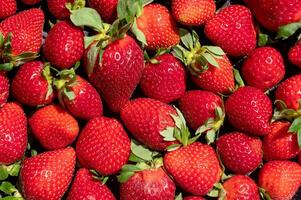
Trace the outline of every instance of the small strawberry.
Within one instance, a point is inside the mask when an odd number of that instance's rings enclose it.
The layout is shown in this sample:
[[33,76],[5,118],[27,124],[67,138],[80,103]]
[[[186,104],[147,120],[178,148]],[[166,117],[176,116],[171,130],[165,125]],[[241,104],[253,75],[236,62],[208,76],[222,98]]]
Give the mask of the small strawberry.
[[85,0],[47,0],[47,5],[50,12],[54,17],[60,20],[67,19],[68,19],[70,15],[70,11],[79,9],[83,7],[85,7]]
[[65,69],[69,68],[75,64],[76,62],[80,60],[84,52],[84,36],[83,32],[80,28],[76,27],[69,22],[65,21],[61,21],[54,25],[49,32],[44,45],[43,50],[45,58],[53,65],[59,69]]
[[226,7],[220,11],[210,20],[206,22],[204,31],[207,37],[216,45],[221,47],[228,55],[238,57],[244,56],[249,54],[256,46],[256,33],[254,23],[253,25],[252,15],[250,11],[247,7],[240,5],[232,5],[227,7]]
[[6,103],[9,95],[9,81],[5,73],[0,71],[0,107]]
[[[168,103],[174,101],[184,95],[186,88],[185,71],[180,61],[176,59],[173,55],[169,54],[164,54],[154,58],[147,62],[140,82],[140,86],[144,94],[148,97],[159,100],[163,102]],[[154,59],[155,59],[155,63],[152,63]]]
[[175,19],[180,23],[184,25],[191,26],[198,26],[202,25],[215,15],[216,7],[214,0],[199,0],[201,1],[195,0],[172,0],[171,3],[172,14]]
[[23,195],[25,199],[39,199],[48,200],[61,199],[64,194],[68,188],[69,184],[71,183],[75,166],[76,158],[75,152],[73,148],[70,147],[66,148],[53,151],[49,151],[30,158],[25,159],[22,165],[20,173],[20,181]]
[[205,200],[205,198],[196,196],[186,196],[188,197],[184,197],[183,200]]
[[259,89],[249,86],[241,87],[228,98],[225,104],[225,108],[228,120],[232,126],[241,131],[255,135],[264,135],[269,133],[270,129],[270,122],[272,115],[273,110],[272,109],[272,105],[271,101],[268,96],[267,96]]
[[95,169],[96,171],[102,175],[109,175],[117,173],[121,168],[127,161],[129,157],[130,153],[130,141],[127,134],[124,129],[122,125],[116,120],[112,118],[102,117],[96,117],[88,122],[80,134],[76,144],[76,150],[78,159],[80,163],[83,167]]
[[283,59],[280,53],[276,49],[269,47],[262,47],[256,49],[250,53],[246,60],[244,61],[242,69],[242,74],[247,84],[251,86],[256,87],[264,91],[270,89],[282,80],[285,74],[285,67]]
[[251,172],[255,170],[259,166],[262,161],[262,155],[263,157],[262,148],[262,143],[260,139],[256,138],[250,137],[242,133],[234,132],[233,133],[229,133],[222,136],[218,139],[217,144],[217,149],[222,161],[226,168],[227,168],[236,174],[246,174]]
[[11,88],[12,94],[18,101],[26,105],[33,106],[43,105],[51,103],[54,97],[52,86],[52,77],[50,73],[50,67],[48,63],[43,63],[39,61],[32,61],[22,65],[13,79]]
[[1,0],[0,3],[0,19],[4,19],[15,14],[17,9],[17,4],[16,0]]
[[113,194],[107,186],[99,181],[93,178],[93,174],[89,172],[89,170],[84,168],[80,168],[77,172],[70,190],[68,194],[67,200],[82,200],[86,199],[103,200],[116,200],[116,199]]
[[288,54],[288,58],[290,62],[300,68],[301,68],[301,40],[299,41],[292,47],[290,49]]
[[27,120],[24,112],[22,108],[17,103],[8,103],[4,104],[2,108],[0,108],[0,164],[10,164],[16,161],[21,159],[25,151],[27,144]]
[[117,8],[118,0],[88,0],[89,4],[90,7],[95,9],[99,13],[101,17],[105,22],[112,23],[117,17]]
[[21,0],[21,2],[27,5],[33,5],[37,4],[41,2],[41,0]]
[[77,136],[79,131],[79,127],[77,122],[72,116],[59,106],[55,105],[49,105],[38,110],[30,117],[29,122],[32,132],[42,145],[46,149],[53,150],[65,147],[71,144],[75,140]]
[[259,177],[258,182],[259,186],[264,189],[271,199],[276,200],[291,200],[294,195],[298,189],[301,183],[301,166],[295,162],[287,161],[270,161],[264,165],[259,172]]

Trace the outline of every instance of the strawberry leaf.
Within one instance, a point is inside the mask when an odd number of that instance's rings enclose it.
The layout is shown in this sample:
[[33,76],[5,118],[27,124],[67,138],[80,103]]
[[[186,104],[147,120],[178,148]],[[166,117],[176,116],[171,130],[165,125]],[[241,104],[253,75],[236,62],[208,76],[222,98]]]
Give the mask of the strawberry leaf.
[[160,132],[160,134],[163,138],[164,141],[175,141],[176,139],[174,136],[174,127],[166,127],[166,129]]
[[119,175],[117,177],[118,182],[122,183],[126,182],[129,178],[135,174],[135,172],[124,172]]
[[299,130],[297,134],[297,140],[299,148],[300,150],[301,148],[301,130]]
[[180,38],[181,36],[181,41],[187,49],[193,49],[193,40],[192,36],[188,30],[180,28],[182,29],[179,30]]
[[207,52],[203,53],[202,55],[207,61],[209,63],[213,66],[219,68],[220,68],[219,64],[218,63],[214,57],[209,53],[205,53]]
[[98,32],[102,32],[104,29],[103,23],[100,16],[96,10],[94,9],[85,7],[77,10],[71,11],[70,19],[75,26],[86,26]]
[[153,156],[152,158],[153,152],[146,148],[141,145],[136,144],[132,139],[131,144],[131,150],[134,155],[146,161],[150,161],[153,160]]
[[165,149],[168,151],[173,151],[181,147],[181,144],[173,144],[169,146]]
[[301,29],[301,22],[294,22],[296,23],[292,23],[279,27],[277,34],[276,39],[280,39],[284,40],[288,38],[294,34],[300,27]]
[[8,170],[7,170],[6,166],[2,165],[0,167],[0,181],[6,180],[8,178],[9,174]]
[[222,56],[226,54],[225,53],[220,47],[216,46],[203,46],[203,48],[206,48],[209,52],[218,56]]
[[14,194],[12,193],[19,191],[15,188],[16,187],[9,182],[5,181],[1,183],[0,187],[0,191],[1,191],[6,194],[9,195]]
[[131,28],[132,33],[136,36],[137,40],[141,42],[143,45],[147,45],[146,37],[145,36],[143,32],[139,29],[138,28],[137,23],[135,18],[133,24]]
[[297,132],[301,131],[301,117],[300,117],[296,119],[295,119],[289,128],[289,132],[293,132],[297,133]]
[[181,193],[177,196],[176,196],[175,200],[183,200],[182,193]]
[[258,46],[261,47],[266,45],[269,39],[269,36],[267,34],[259,33],[258,38]]

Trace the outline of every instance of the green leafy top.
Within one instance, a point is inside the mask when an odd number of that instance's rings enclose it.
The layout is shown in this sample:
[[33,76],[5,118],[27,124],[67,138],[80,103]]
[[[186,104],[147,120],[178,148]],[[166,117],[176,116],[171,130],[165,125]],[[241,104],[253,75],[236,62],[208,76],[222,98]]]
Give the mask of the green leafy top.
[[280,39],[285,40],[290,37],[294,34],[295,34],[297,30],[301,28],[301,22],[295,22],[293,23],[287,24],[279,27],[277,34],[276,39]]

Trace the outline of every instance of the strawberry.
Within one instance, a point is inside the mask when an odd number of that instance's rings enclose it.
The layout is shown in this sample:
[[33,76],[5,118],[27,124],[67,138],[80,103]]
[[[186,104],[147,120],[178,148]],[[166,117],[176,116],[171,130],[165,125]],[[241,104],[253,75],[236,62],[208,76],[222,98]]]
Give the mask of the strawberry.
[[45,152],[33,157],[25,159],[22,165],[20,173],[20,180],[21,186],[23,193],[24,199],[39,199],[48,200],[61,199],[63,195],[67,189],[72,180],[74,169],[75,167],[76,157],[74,149],[70,147],[67,148]]
[[270,129],[270,122],[272,115],[273,110],[272,109],[272,105],[271,101],[268,96],[267,96],[259,89],[249,86],[241,87],[228,98],[225,104],[225,108],[228,119],[231,125],[237,129],[243,132],[249,133],[253,135],[264,135],[269,133]]
[[18,66],[28,61],[36,58],[41,46],[42,42],[42,33],[44,22],[44,16],[43,11],[39,9],[33,8],[19,13],[4,20],[0,24],[0,38],[4,37],[4,43],[0,43],[1,51],[1,56],[4,63],[0,65],[0,68],[5,69],[10,69],[14,66]]
[[289,129],[291,124],[289,122],[281,121],[276,121],[271,124],[271,132],[264,137],[263,144],[264,159],[267,160],[281,160],[290,159],[298,155],[300,151],[299,148],[297,140],[297,134],[291,133],[290,134]]
[[130,153],[130,141],[123,127],[116,119],[104,117],[97,117],[92,119],[86,124],[84,128],[81,132],[77,141],[76,146],[76,150],[78,159],[80,163],[83,167],[90,168],[94,169],[102,175],[109,175],[117,173],[121,168],[127,161],[129,157]]
[[186,196],[188,197],[184,197],[183,200],[205,200],[205,198],[196,196]]
[[83,0],[47,0],[47,5],[50,12],[55,18],[60,19],[58,20],[68,19],[70,15],[70,10],[75,10],[85,7],[85,1]]
[[220,196],[221,199],[230,200],[238,200],[242,199],[251,200],[260,200],[260,197],[258,188],[256,184],[252,179],[247,176],[239,175],[235,175],[224,182],[223,185],[222,193]]
[[48,63],[43,63],[39,61],[32,61],[22,65],[13,79],[11,88],[12,94],[18,101],[22,103],[30,106],[34,106],[43,105],[51,103],[54,98],[52,87],[52,77],[50,73],[50,67]]
[[16,0],[1,0],[0,3],[0,19],[4,19],[16,13],[17,8],[17,4]]
[[301,166],[295,162],[287,161],[269,161],[268,163],[264,164],[259,173],[259,177],[258,182],[259,186],[265,190],[272,200],[291,200],[294,195],[298,189],[301,183]]
[[12,102],[4,104],[2,108],[0,108],[0,164],[10,164],[16,161],[21,159],[25,151],[27,144],[27,120],[24,112],[20,105]]
[[77,122],[72,116],[59,106],[55,105],[49,105],[38,110],[30,117],[29,122],[32,132],[42,145],[46,149],[53,150],[65,147],[71,144],[75,140],[77,136],[79,131],[79,127]]
[[5,73],[0,71],[0,107],[7,102],[7,101],[9,94],[9,81]]
[[172,14],[175,19],[180,23],[184,25],[191,26],[198,26],[202,25],[215,15],[216,7],[214,0],[203,0],[199,1],[195,0],[172,0],[171,3]]
[[118,0],[88,0],[89,4],[90,7],[95,9],[99,13],[101,17],[105,22],[112,23],[117,17],[117,8]]
[[84,46],[83,37],[84,35],[81,29],[72,25],[70,22],[65,21],[61,21],[54,25],[49,32],[47,37],[45,43],[43,50],[45,58],[53,65],[59,69],[65,69],[69,68],[75,64],[76,62],[80,60],[84,52]]
[[225,167],[229,169],[236,174],[246,174],[251,172],[255,170],[259,165],[262,161],[262,155],[263,157],[262,148],[262,143],[260,139],[256,138],[250,137],[242,133],[236,132],[232,132],[234,133],[229,133],[224,135],[219,138],[217,142],[217,146],[218,152]]
[[99,181],[93,178],[93,174],[88,171],[90,170],[83,168],[82,168],[77,171],[74,181],[68,194],[67,200],[81,200],[85,199],[110,200],[116,200],[116,199],[113,194],[107,186]]
[[248,8],[241,5],[233,5],[225,8],[220,11],[210,20],[206,23],[204,31],[207,37],[216,45],[221,47],[228,55],[238,57],[244,56],[249,54],[256,46],[256,33],[252,18],[252,14]]
[[151,60],[147,62],[140,82],[140,86],[144,94],[148,97],[159,100],[163,102],[168,103],[174,101],[184,95],[186,88],[185,71],[180,61],[176,59],[173,55],[169,54],[165,54],[155,57],[155,63]]
[[283,59],[280,53],[276,49],[269,47],[262,47],[256,49],[250,53],[246,60],[244,61],[242,69],[242,74],[244,78],[248,85],[264,90],[267,90],[271,88],[281,81],[284,77],[285,73],[285,67]]
[[41,2],[41,0],[21,0],[22,2],[23,3],[27,5],[33,5],[37,4]]
[[300,68],[301,68],[301,40],[299,41],[292,47],[290,49],[288,54],[288,58],[290,62]]

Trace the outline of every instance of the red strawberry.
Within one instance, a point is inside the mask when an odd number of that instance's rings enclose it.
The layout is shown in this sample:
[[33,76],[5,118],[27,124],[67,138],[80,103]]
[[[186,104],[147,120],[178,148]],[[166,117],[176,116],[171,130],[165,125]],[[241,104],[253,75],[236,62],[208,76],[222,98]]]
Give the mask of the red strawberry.
[[200,0],[202,1],[194,0],[172,0],[171,3],[172,14],[175,19],[180,23],[189,26],[198,26],[202,25],[207,21],[214,16],[216,8],[215,2],[212,0]]
[[2,34],[6,41],[11,43],[11,45],[4,45],[4,49],[2,50],[2,58],[5,63],[9,63],[9,70],[13,66],[17,66],[23,63],[36,58],[41,46],[42,42],[42,33],[44,22],[44,16],[43,11],[39,9],[33,8],[19,13],[4,20],[0,24],[0,38]]
[[223,183],[223,193],[225,193],[226,194],[222,194],[221,199],[230,200],[244,200],[242,199],[249,200],[260,200],[260,197],[258,188],[256,184],[252,179],[247,176],[239,175],[235,175]]
[[47,0],[47,2],[48,8],[51,14],[56,18],[61,20],[66,19],[68,19],[70,15],[70,10],[75,10],[81,8],[85,6],[85,1],[83,0]]
[[17,8],[17,4],[16,0],[1,0],[0,3],[0,19],[4,19],[16,13]]
[[6,103],[0,110],[0,164],[10,164],[16,161],[21,159],[25,151],[27,144],[27,120],[24,112],[22,108],[18,104],[14,103]]
[[22,2],[23,3],[27,5],[33,5],[37,4],[41,2],[41,0],[21,0]]
[[46,39],[45,44],[43,50],[45,57],[52,64],[59,69],[64,69],[69,68],[75,64],[76,62],[80,60],[84,52],[84,46],[83,37],[84,35],[81,29],[72,25],[70,22],[65,21],[61,21],[54,25],[52,29],[50,30]]
[[228,98],[225,104],[226,113],[229,121],[233,127],[243,132],[249,133],[255,135],[264,135],[269,133],[270,129],[270,122],[272,115],[273,110],[272,109],[272,105],[271,101],[268,96],[267,96],[259,89],[249,86],[241,87]]
[[55,105],[50,105],[36,111],[29,120],[29,124],[33,133],[37,138],[44,148],[51,150],[57,149],[65,147],[70,144],[75,140],[77,136],[79,131],[79,127],[77,122],[72,116],[59,106]]
[[290,49],[288,54],[288,58],[290,62],[300,68],[301,68],[301,40],[299,41],[292,47]]
[[117,173],[121,168],[127,161],[129,157],[130,153],[130,141],[122,125],[116,120],[112,118],[102,117],[98,117],[89,121],[81,132],[76,145],[76,150],[78,159],[80,163],[83,167],[90,168],[94,169],[102,175],[109,175]]
[[152,63],[152,60],[147,62],[140,82],[140,86],[144,94],[148,97],[160,100],[161,101],[167,103],[174,101],[184,95],[186,87],[185,75],[185,71],[180,61],[176,59],[173,55],[169,54],[164,54],[155,58],[158,63]]
[[6,103],[7,100],[9,95],[9,81],[7,77],[6,76],[5,72],[1,72],[0,70],[0,107],[5,103]]
[[117,15],[117,8],[118,0],[88,0],[89,4],[89,6],[95,9],[100,15],[102,19],[106,22],[111,23],[116,19]]
[[166,49],[175,45],[179,43],[180,39],[177,27],[175,22],[167,8],[162,5],[155,3],[148,5],[144,7],[141,15],[137,19],[137,26],[140,31],[145,35],[147,46],[148,49],[156,50],[161,48]]
[[184,197],[183,200],[204,200],[206,199],[202,197],[192,196],[186,196],[188,197]]
[[294,195],[298,189],[301,183],[301,166],[295,162],[287,161],[271,161],[263,165],[259,173],[259,186],[265,190],[273,200],[290,200]]
[[233,5],[227,7],[223,9],[219,12],[210,20],[206,23],[204,31],[207,37],[216,45],[221,47],[228,55],[238,57],[248,55],[256,46],[256,33],[254,23],[253,25],[252,15],[249,9],[241,5]]
[[229,169],[233,172],[237,174],[246,174],[251,172],[255,170],[259,165],[262,161],[262,155],[263,157],[262,148],[262,141],[258,138],[253,138],[246,135],[242,133],[236,132],[226,134],[220,137],[217,142],[217,146],[218,152],[225,167]]
[[264,159],[267,160],[281,160],[290,159],[298,155],[300,151],[299,148],[297,140],[297,134],[291,133],[290,134],[289,129],[291,124],[288,122],[280,121],[276,121],[271,124],[271,132],[264,137],[263,144]]
[[267,29],[271,31],[277,31],[280,26],[300,21],[301,19],[301,1],[297,0],[278,0],[274,1],[266,0],[244,0],[245,2],[250,8],[254,14],[257,20]]
[[51,103],[54,97],[52,86],[52,78],[50,72],[50,67],[48,63],[43,63],[39,61],[32,61],[22,65],[13,79],[11,88],[12,94],[16,99],[22,103],[30,106],[34,106],[43,105]]
[[76,157],[74,149],[70,147],[68,148],[45,152],[33,157],[25,159],[22,165],[20,173],[20,180],[24,198],[27,199],[39,199],[48,200],[61,199],[63,195],[67,189],[72,180],[74,169],[75,167]]
[[81,200],[85,199],[106,200],[116,200],[116,199],[113,194],[107,186],[99,181],[93,178],[93,174],[90,173],[88,169],[82,168],[77,171],[77,172],[71,188],[68,194],[67,200]]

